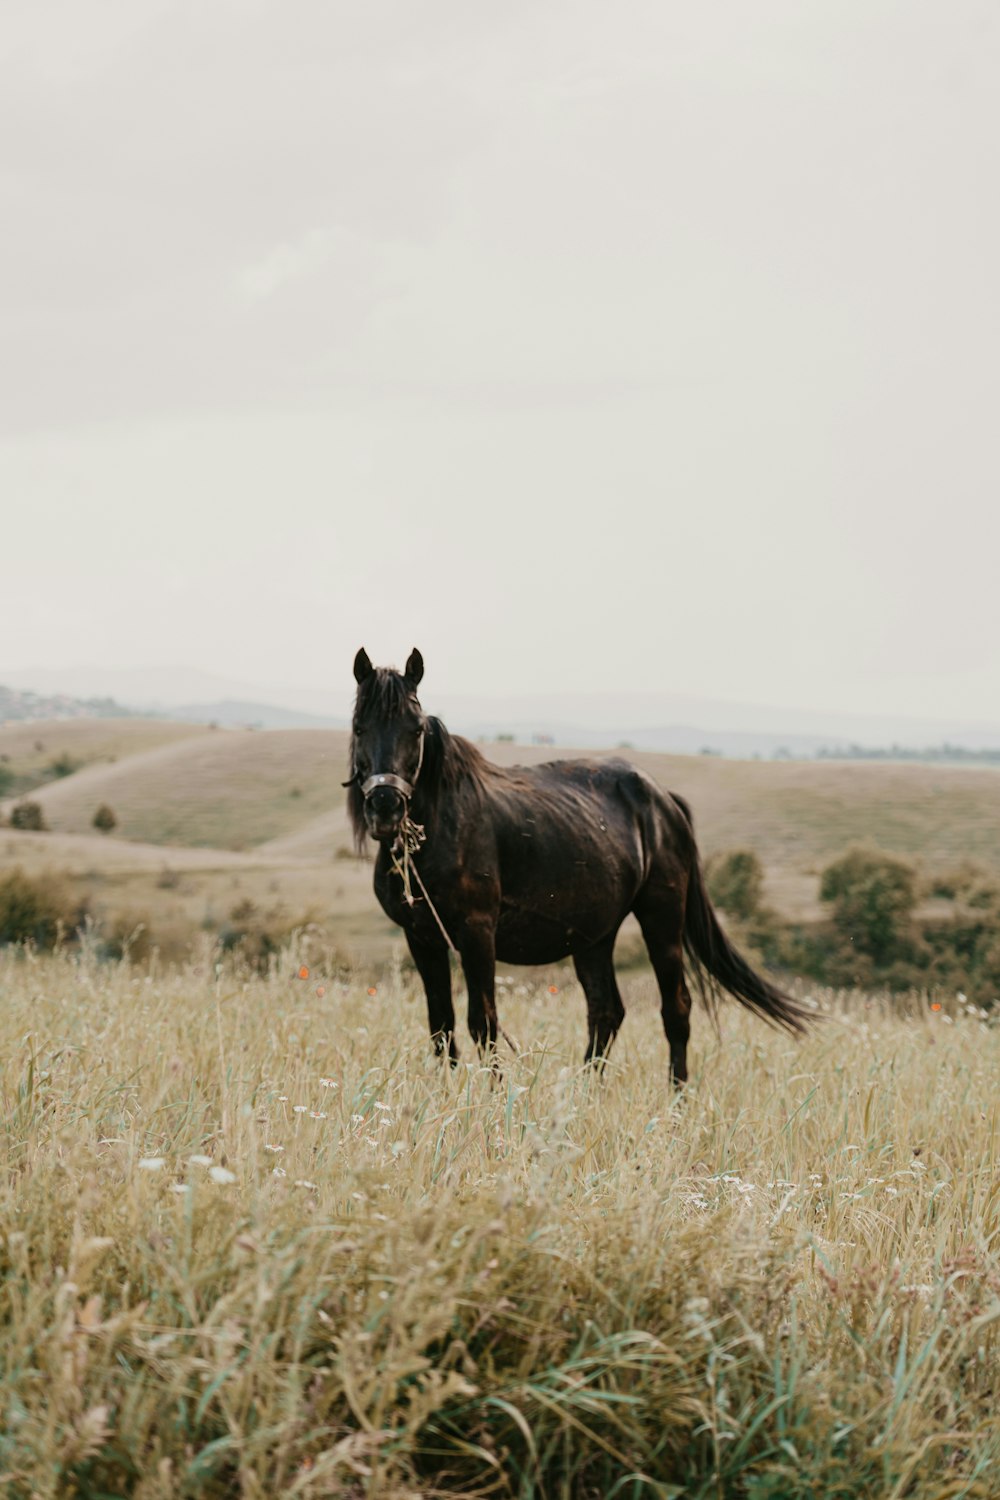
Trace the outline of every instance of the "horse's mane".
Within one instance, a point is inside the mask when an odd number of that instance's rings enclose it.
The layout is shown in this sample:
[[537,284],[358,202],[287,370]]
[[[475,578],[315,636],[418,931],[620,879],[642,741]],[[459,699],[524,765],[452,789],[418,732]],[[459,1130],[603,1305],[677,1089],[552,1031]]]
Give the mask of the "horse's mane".
[[[420,807],[419,820],[432,813],[442,790],[453,790],[461,783],[470,781],[481,788],[494,772],[501,774],[500,768],[493,766],[473,743],[450,732],[439,718],[427,717],[424,721],[424,757],[413,801]],[[353,719],[350,746],[350,774],[356,774],[355,749],[357,737],[372,719],[398,717],[415,706],[414,691],[400,674],[389,669],[378,668],[359,685]],[[364,800],[359,785],[353,779],[347,790],[347,806],[357,853],[366,852],[368,838],[364,817]]]
[[439,719],[433,718],[428,721],[428,729],[440,750],[440,771],[439,782],[442,787],[451,788],[463,780],[471,780],[481,787],[492,774],[500,769],[489,762],[476,745],[463,737],[451,734]]

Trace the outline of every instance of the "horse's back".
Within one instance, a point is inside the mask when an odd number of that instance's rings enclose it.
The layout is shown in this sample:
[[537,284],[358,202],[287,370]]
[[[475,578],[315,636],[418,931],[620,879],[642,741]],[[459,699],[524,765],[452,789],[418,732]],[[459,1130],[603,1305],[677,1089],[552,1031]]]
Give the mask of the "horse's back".
[[490,799],[502,862],[509,875],[516,867],[520,880],[549,882],[557,873],[562,882],[574,882],[574,871],[598,872],[618,892],[635,891],[648,874],[651,864],[669,850],[685,860],[693,839],[685,810],[638,767],[618,757],[606,760],[570,759],[514,768],[492,785]]
[[585,802],[617,804],[631,816],[668,834],[672,840],[686,846],[693,837],[693,822],[690,808],[684,798],[661,788],[655,780],[640,768],[620,756],[603,760],[579,758],[546,762],[534,767],[514,769],[524,775],[526,786],[534,786],[547,798],[558,798],[569,793]]

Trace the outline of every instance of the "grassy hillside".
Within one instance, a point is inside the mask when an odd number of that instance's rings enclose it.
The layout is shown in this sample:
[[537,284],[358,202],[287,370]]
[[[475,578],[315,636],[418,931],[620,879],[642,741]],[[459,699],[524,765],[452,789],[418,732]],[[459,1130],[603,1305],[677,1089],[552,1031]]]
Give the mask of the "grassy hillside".
[[[179,933],[215,924],[243,899],[293,918],[313,918],[347,950],[385,953],[399,938],[380,915],[370,888],[370,868],[347,857],[351,845],[341,784],[346,773],[347,735],[338,731],[211,731],[193,726],[127,720],[20,727],[0,732],[22,764],[47,762],[62,750],[91,764],[34,792],[53,831],[46,835],[0,833],[0,868],[69,870],[74,888],[101,919],[143,920],[172,951]],[[766,899],[788,919],[816,917],[819,870],[854,841],[870,840],[936,871],[973,857],[1000,872],[1000,775],[996,771],[872,763],[726,761],[716,758],[635,754],[633,758],[662,784],[691,801],[702,854],[741,846],[757,850],[766,870]],[[550,759],[549,749],[496,744],[483,749],[502,764]],[[120,823],[108,839],[94,833],[90,820],[101,801],[111,804]]]
[[351,858],[331,859],[329,846],[321,859],[298,859],[259,851],[243,853],[219,849],[167,847],[93,835],[42,834],[0,830],[0,877],[19,869],[30,879],[53,878],[72,909],[85,908],[103,936],[144,928],[143,950],[153,943],[167,960],[187,957],[203,933],[212,935],[225,925],[234,909],[251,902],[268,925],[282,931],[292,925],[313,924],[329,947],[349,956],[367,955],[381,964],[399,943],[399,932],[382,913],[371,891],[371,864]]
[[[109,801],[120,818],[116,836],[158,843],[248,850],[275,841],[275,853],[323,857],[343,830],[341,781],[346,773],[347,735],[340,731],[208,731],[186,726],[123,723],[122,738],[115,744],[116,762],[93,767],[40,790],[38,798],[54,831],[87,834],[97,801]],[[807,874],[855,840],[870,839],[889,851],[918,857],[933,865],[974,857],[1000,870],[1000,773],[993,770],[885,763],[831,762],[759,762],[621,752],[692,803],[699,838],[706,853],[743,844],[755,848],[769,869]],[[552,758],[552,750],[499,744],[482,748],[500,764],[533,763]],[[68,752],[84,756],[89,748],[80,724],[65,725]],[[51,727],[35,726],[49,756],[57,743]],[[98,759],[97,746],[105,725],[93,725],[89,758]]]
[[603,1081],[580,1069],[585,1004],[574,983],[558,993],[504,984],[500,1017],[522,1050],[504,1053],[502,1081],[477,1064],[462,1026],[463,1063],[453,1072],[431,1060],[421,999],[408,982],[293,978],[311,953],[288,951],[271,980],[246,982],[197,970],[153,976],[83,960],[0,957],[0,1386],[0,1471],[10,1500],[38,1497],[341,1496],[387,1500],[488,1495],[515,1500],[625,1496],[815,1500],[820,1496],[993,1497],[1000,1459],[995,1386],[1000,1350],[998,1030],[964,1008],[936,1013],[854,995],[845,1010],[818,994],[829,1018],[799,1045],[727,1004],[720,1039],[696,1011],[690,1086],[679,1099],[668,1090],[666,1045],[646,980],[626,981],[627,1022]]
[[16,795],[53,779],[53,764],[63,759],[79,768],[102,762],[116,762],[150,749],[208,733],[205,726],[154,719],[100,719],[96,718],[0,724],[0,769],[11,777],[10,795]]
[[115,836],[155,844],[247,849],[289,832],[343,804],[342,780],[347,741],[343,733],[328,731],[221,731],[196,733],[110,764],[96,765],[42,789],[36,795],[54,832],[89,833],[95,809],[103,801],[113,808],[119,821]]

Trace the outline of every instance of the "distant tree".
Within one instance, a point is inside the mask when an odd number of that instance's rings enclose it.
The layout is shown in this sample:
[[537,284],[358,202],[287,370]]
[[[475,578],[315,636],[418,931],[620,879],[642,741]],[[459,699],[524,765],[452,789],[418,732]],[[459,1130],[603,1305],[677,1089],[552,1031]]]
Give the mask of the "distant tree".
[[14,778],[14,774],[11,770],[8,765],[0,764],[0,797],[5,796],[13,782]]
[[917,898],[916,875],[911,865],[875,850],[857,847],[823,870],[819,897],[831,905],[835,924],[854,945],[877,962],[886,962],[894,957],[908,932]]
[[73,758],[69,753],[64,751],[51,761],[46,769],[47,773],[56,779],[63,778],[72,774],[80,767],[81,762]]
[[712,901],[732,916],[747,921],[759,913],[763,894],[764,874],[762,863],[754,850],[736,849],[720,854],[710,861],[707,871],[707,882]]
[[95,812],[92,822],[93,826],[105,835],[111,832],[117,825],[118,820],[112,808],[108,805],[102,803]]
[[85,910],[74,903],[59,881],[48,875],[32,878],[16,867],[0,880],[0,945],[30,942],[43,949],[51,949],[63,933],[71,936],[85,916]]
[[41,805],[34,801],[23,801],[18,803],[12,808],[10,816],[10,827],[22,831],[48,831]]

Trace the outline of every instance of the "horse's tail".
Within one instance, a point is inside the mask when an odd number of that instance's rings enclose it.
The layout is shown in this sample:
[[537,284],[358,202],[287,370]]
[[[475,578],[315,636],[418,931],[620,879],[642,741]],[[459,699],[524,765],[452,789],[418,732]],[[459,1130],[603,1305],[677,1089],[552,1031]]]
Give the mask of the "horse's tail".
[[[797,1033],[804,1033],[808,1022],[816,1018],[812,1013],[756,972],[726,936],[706,891],[697,850],[695,845],[688,890],[683,940],[705,1000],[713,1011],[720,987],[764,1020]],[[674,797],[691,826],[691,812],[682,799]]]

